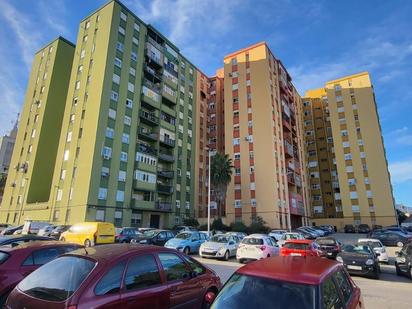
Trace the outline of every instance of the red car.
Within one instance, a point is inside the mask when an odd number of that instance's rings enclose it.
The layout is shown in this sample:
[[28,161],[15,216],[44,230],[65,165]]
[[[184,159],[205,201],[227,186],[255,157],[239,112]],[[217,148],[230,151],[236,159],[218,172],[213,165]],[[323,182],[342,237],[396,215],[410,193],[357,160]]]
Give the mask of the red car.
[[183,308],[196,308],[209,307],[221,286],[220,279],[215,273],[191,258],[175,250],[157,246],[124,244],[108,244],[74,251],[60,257],[38,269],[21,282],[11,293],[6,302],[6,308],[14,309],[21,308],[73,309],[98,308],[113,308],[132,309],[145,308],[155,309],[176,307]]
[[305,309],[328,308],[364,308],[364,303],[361,295],[361,291],[355,284],[342,265],[336,261],[314,257],[288,257],[279,256],[253,262],[237,270],[227,282],[216,298],[211,307],[213,309],[271,308],[294,308]]
[[79,248],[79,245],[54,241],[31,241],[33,242],[24,243],[18,246],[12,247],[0,247],[0,309],[6,300],[8,295],[20,281],[32,272],[44,264],[56,258],[60,255]]
[[307,239],[303,240],[291,240],[286,242],[282,247],[280,251],[280,256],[325,256],[325,252],[321,251],[319,245],[315,242],[311,240],[305,240]]

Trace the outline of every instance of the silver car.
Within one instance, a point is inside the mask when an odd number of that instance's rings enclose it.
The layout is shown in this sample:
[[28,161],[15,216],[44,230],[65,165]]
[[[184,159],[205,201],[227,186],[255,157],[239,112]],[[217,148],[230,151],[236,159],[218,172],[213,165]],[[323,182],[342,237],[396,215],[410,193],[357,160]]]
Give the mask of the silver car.
[[286,232],[288,233],[284,233],[281,237],[280,240],[277,241],[278,246],[281,247],[283,246],[286,241],[291,240],[303,240],[305,239],[303,235],[301,233],[293,232]]
[[232,256],[236,256],[237,248],[238,248],[239,240],[236,236],[233,235],[217,234],[212,236],[209,240],[201,245],[199,251],[199,255],[202,257],[207,257],[218,258],[222,259],[227,260]]

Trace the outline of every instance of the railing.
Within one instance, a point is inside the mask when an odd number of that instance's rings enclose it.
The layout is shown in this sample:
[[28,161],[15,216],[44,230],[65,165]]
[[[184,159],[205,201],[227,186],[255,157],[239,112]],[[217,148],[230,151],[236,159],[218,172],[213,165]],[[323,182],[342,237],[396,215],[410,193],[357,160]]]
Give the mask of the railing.
[[173,162],[175,161],[175,158],[173,154],[172,153],[160,152],[159,153],[159,159],[164,160],[162,161]]
[[159,94],[161,93],[161,88],[160,83],[158,84],[154,84],[154,83],[150,81],[145,78],[143,80],[143,85],[150,89]]
[[166,202],[156,201],[155,205],[155,209],[157,210],[170,212],[171,210],[172,212],[172,203],[170,202]]
[[159,123],[159,118],[154,115],[154,114],[144,110],[141,110],[139,114],[140,114],[140,118],[141,117],[157,124]]
[[158,183],[157,186],[157,191],[164,194],[172,194],[173,192],[173,187],[169,185],[166,185]]
[[151,44],[157,49],[161,52],[165,51],[164,50],[164,47],[157,42],[152,38],[149,35],[147,38],[147,41]]
[[285,148],[285,153],[291,155],[289,156],[293,156],[293,147],[289,142],[285,140],[284,142]]
[[167,137],[162,137],[161,136],[160,141],[163,143],[169,146],[174,147],[175,145],[175,140],[171,139]]
[[174,172],[172,171],[163,171],[159,170],[158,172],[157,170],[157,175],[161,177],[169,178],[173,178],[174,176]]
[[157,150],[155,148],[142,144],[138,144],[137,151],[139,152],[148,154],[153,155],[157,155]]
[[144,64],[144,67],[145,71],[152,75],[159,80],[162,80],[162,75],[161,75],[152,68],[146,64]]
[[141,127],[139,127],[138,132],[140,134],[149,138],[154,139],[152,140],[157,140],[157,135],[158,137],[157,133],[153,133],[153,132],[145,128]]

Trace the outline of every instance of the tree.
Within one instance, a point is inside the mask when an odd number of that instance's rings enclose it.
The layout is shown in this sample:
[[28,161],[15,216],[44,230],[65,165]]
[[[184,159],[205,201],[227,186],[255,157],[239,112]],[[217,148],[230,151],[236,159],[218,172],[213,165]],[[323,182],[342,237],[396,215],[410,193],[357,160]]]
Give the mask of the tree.
[[187,226],[198,227],[199,225],[199,223],[197,219],[193,218],[187,218],[183,220],[183,224]]
[[398,219],[399,224],[400,224],[408,218],[405,213],[400,210],[396,209],[396,211]]
[[214,230],[225,231],[229,230],[228,226],[227,226],[223,223],[221,218],[218,218],[214,220],[211,225],[211,230]]
[[231,231],[238,232],[242,232],[247,233],[248,229],[248,227],[242,222],[232,222],[230,226]]
[[214,190],[217,204],[218,212],[218,216],[222,217],[223,213],[222,210],[222,206],[224,202],[226,197],[227,187],[231,180],[233,166],[232,161],[227,154],[218,153],[212,158],[211,167],[211,186]]
[[264,233],[264,234],[268,233],[270,229],[266,226],[266,222],[264,221],[262,217],[258,216],[254,218],[252,218],[252,222],[250,226],[248,228],[248,234],[259,233]]

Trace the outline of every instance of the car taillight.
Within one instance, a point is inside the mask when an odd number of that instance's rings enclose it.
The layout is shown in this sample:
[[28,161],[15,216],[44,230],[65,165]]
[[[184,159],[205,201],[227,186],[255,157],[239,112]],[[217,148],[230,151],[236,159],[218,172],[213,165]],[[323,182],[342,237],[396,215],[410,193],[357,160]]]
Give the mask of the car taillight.
[[66,308],[68,309],[77,309],[77,305],[71,305]]
[[266,246],[263,245],[263,246],[258,247],[263,251],[266,249]]

